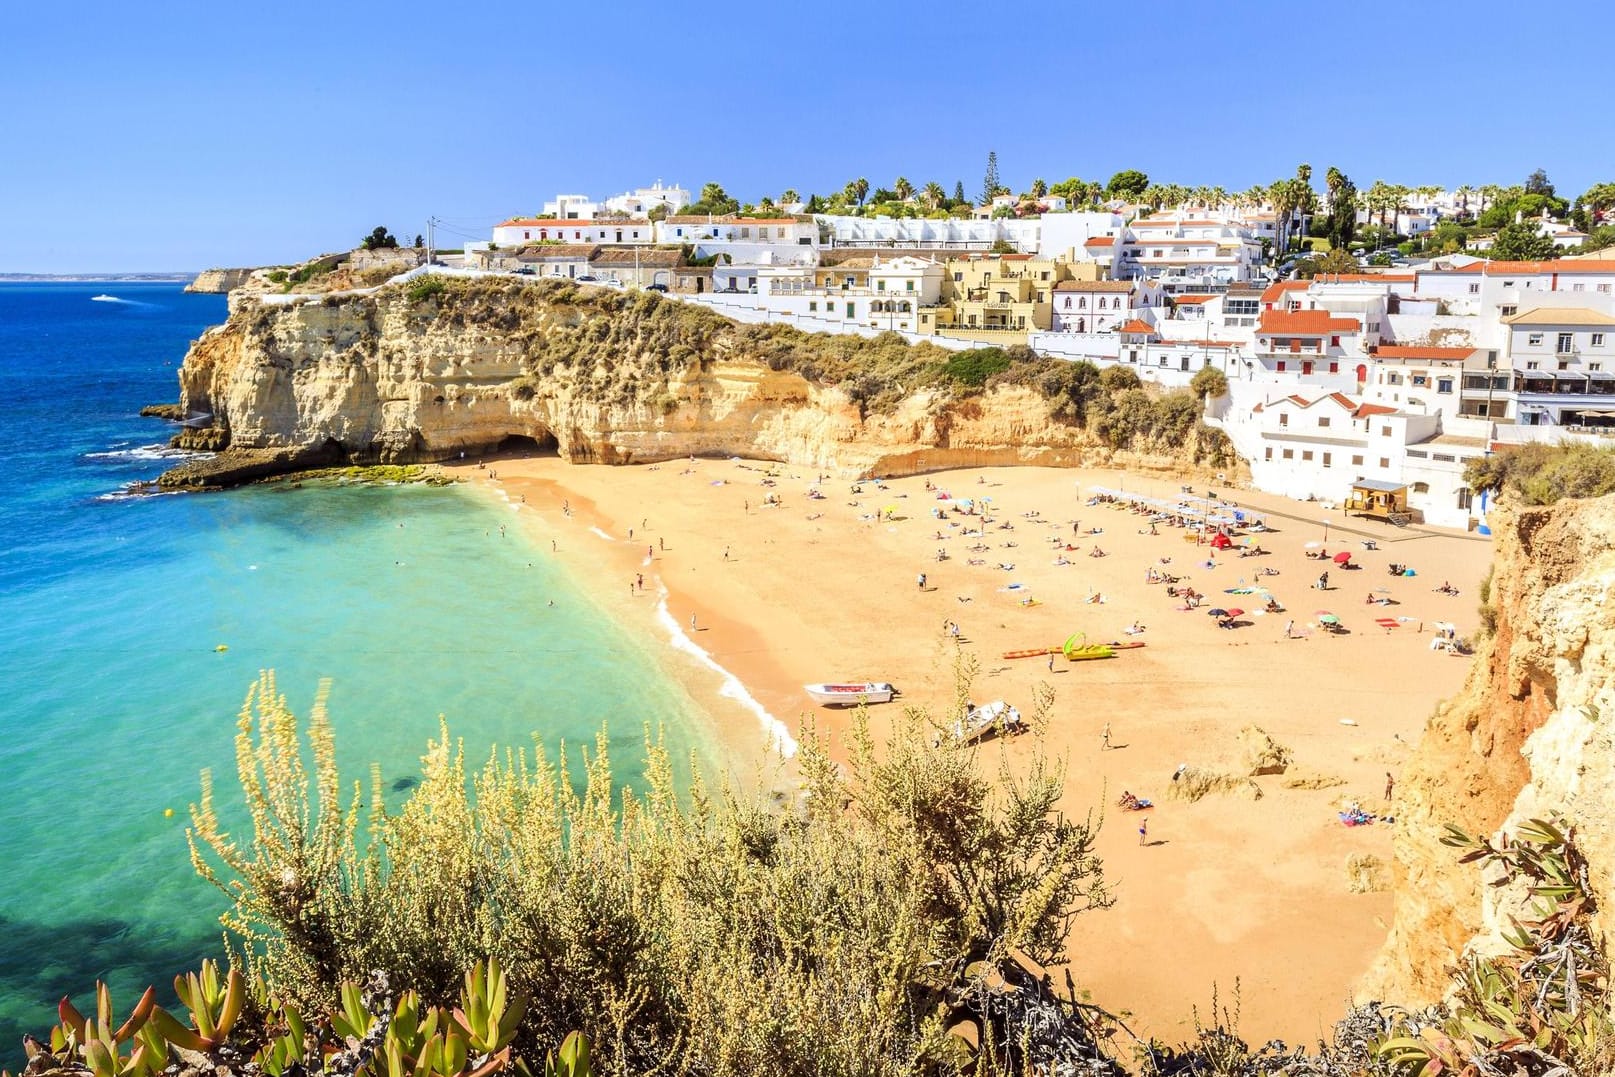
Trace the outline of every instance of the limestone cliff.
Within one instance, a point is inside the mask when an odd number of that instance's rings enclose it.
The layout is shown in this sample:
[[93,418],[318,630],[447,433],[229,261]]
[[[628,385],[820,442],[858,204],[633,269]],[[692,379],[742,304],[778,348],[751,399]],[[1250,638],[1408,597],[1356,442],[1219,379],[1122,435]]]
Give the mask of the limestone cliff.
[[1455,851],[1438,843],[1446,822],[1476,834],[1511,828],[1522,820],[1560,813],[1578,826],[1578,843],[1591,864],[1593,893],[1605,895],[1600,912],[1605,937],[1615,914],[1615,564],[1615,495],[1592,500],[1567,500],[1546,508],[1513,508],[1506,499],[1489,517],[1497,542],[1488,603],[1495,615],[1495,632],[1483,643],[1463,692],[1436,712],[1402,777],[1397,796],[1395,919],[1385,948],[1365,987],[1365,993],[1405,1003],[1432,1002],[1447,986],[1445,971],[1466,947],[1498,949],[1500,931],[1519,910],[1517,894],[1485,885],[1476,866],[1459,865]]
[[255,271],[250,268],[216,268],[203,271],[183,290],[187,292],[225,294],[245,284]]
[[626,463],[715,454],[778,460],[843,474],[896,473],[947,466],[1010,463],[1072,464],[1110,461],[1161,468],[1193,461],[1202,435],[1196,430],[1134,442],[1158,453],[1115,454],[1083,426],[1056,417],[1073,406],[1030,383],[1001,384],[982,392],[961,388],[938,376],[949,353],[892,340],[821,336],[734,323],[707,310],[650,293],[626,294],[556,282],[470,281],[428,277],[371,291],[304,298],[237,292],[230,320],[195,342],[179,373],[185,414],[211,414],[213,426],[180,434],[177,445],[217,451],[325,447],[354,462],[411,463],[486,453],[511,443],[551,449],[573,462]]

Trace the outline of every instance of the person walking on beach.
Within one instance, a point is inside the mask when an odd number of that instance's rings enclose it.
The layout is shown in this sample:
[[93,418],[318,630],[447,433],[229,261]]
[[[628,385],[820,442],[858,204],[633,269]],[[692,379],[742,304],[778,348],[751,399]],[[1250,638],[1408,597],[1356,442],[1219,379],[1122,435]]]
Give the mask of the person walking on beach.
[[690,629],[692,633],[697,631],[697,618],[695,613],[692,613],[690,617]]
[[1395,782],[1391,772],[1386,772],[1386,782],[1384,792],[1384,798],[1388,803],[1391,799],[1393,794]]
[[723,560],[726,562],[730,560],[730,547],[726,545],[723,552]]
[[917,581],[918,589],[922,591],[925,589],[927,579],[926,574],[922,572],[917,575]]
[[1284,636],[1287,640],[1293,638],[1293,628],[1294,622],[1293,619],[1287,620],[1284,631]]
[[[1110,749],[1111,745],[1110,741],[1111,737],[1111,726],[1108,720],[1103,727],[1101,735],[1101,746],[1102,750],[1106,750]],[[1051,655],[1051,666],[1052,664],[1052,653]]]
[[1048,672],[1052,674],[1054,671],[1054,653],[1051,649],[1048,653],[1048,659],[1047,666]]
[[1142,818],[1138,829],[1139,839],[1139,845],[1143,846],[1147,845],[1147,828],[1148,818]]
[[636,574],[636,583],[639,590],[643,592],[643,574]]
[[647,560],[651,560],[654,559],[655,551],[652,547],[647,546]]

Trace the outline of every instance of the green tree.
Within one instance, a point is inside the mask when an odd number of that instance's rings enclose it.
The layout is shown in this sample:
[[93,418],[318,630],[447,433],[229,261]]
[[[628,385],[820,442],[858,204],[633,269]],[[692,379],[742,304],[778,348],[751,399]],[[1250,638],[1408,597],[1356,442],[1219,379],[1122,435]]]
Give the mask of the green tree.
[[1000,185],[997,156],[995,151],[989,151],[987,161],[983,184],[983,191],[979,202],[984,205],[990,203],[992,199],[998,192]]
[[1558,257],[1559,251],[1549,236],[1545,235],[1539,230],[1535,221],[1530,219],[1506,225],[1498,230],[1489,254],[1494,258],[1505,260],[1548,260]]
[[1190,388],[1198,397],[1215,399],[1226,395],[1228,391],[1228,381],[1226,375],[1218,369],[1207,366],[1195,373],[1190,382]]
[[1146,173],[1136,170],[1125,170],[1114,173],[1105,188],[1105,193],[1112,198],[1121,198],[1130,201],[1137,200],[1149,185],[1149,178]]
[[926,184],[921,194],[922,202],[931,210],[938,210],[946,200],[946,193],[939,183],[933,181]]
[[382,226],[377,226],[372,232],[361,241],[361,247],[366,250],[371,250],[397,248],[399,244],[396,238]]
[[787,205],[796,203],[802,201],[799,196],[798,192],[792,188],[787,188],[781,195],[780,202]]
[[1332,248],[1343,250],[1349,246],[1355,235],[1357,207],[1356,188],[1347,175],[1337,168],[1331,166],[1326,173],[1326,185],[1330,210],[1325,231]]
[[900,176],[894,182],[893,192],[898,200],[907,202],[915,193],[913,186],[906,177]]
[[414,237],[413,247],[418,250],[424,248],[424,241],[422,235],[418,234]]
[[966,199],[964,190],[962,180],[957,180],[953,192],[952,204],[956,206],[966,204]]
[[1042,199],[1048,194],[1048,184],[1041,178],[1036,178],[1033,182],[1030,191],[1031,196],[1035,199]]
[[1529,194],[1542,194],[1552,198],[1555,192],[1554,186],[1550,181],[1544,169],[1538,168],[1529,175],[1524,186],[1525,192]]
[[863,205],[870,188],[869,181],[865,178],[859,178],[849,182],[846,186],[845,191],[849,199],[856,203],[859,207]]
[[1348,251],[1343,248],[1336,247],[1315,260],[1317,274],[1330,274],[1353,273],[1358,271],[1359,267],[1356,261]]

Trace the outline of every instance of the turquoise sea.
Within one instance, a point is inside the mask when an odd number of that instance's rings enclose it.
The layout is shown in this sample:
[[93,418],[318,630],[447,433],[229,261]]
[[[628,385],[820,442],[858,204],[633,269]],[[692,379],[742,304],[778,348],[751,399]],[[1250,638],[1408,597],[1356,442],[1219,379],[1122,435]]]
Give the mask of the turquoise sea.
[[160,473],[169,426],[137,415],[142,404],[176,399],[176,371],[189,341],[226,316],[223,297],[184,295],[177,284],[0,284],[0,641],[0,1064],[16,1068],[22,1031],[46,1032],[64,992],[82,999],[102,977],[123,1001],[216,952],[222,896],[192,875],[183,831],[202,767],[212,767],[222,794],[234,794],[234,719],[259,669],[274,668],[294,710],[306,717],[320,678],[333,679],[330,706],[345,775],[364,780],[373,759],[400,799],[442,714],[477,765],[493,746],[581,744],[607,724],[620,774],[630,781],[640,758],[643,721],[662,722],[679,759],[710,744],[701,710],[621,629],[589,604],[583,581],[571,579],[519,533],[508,510],[463,488],[257,488],[207,495],[127,496],[125,485]]

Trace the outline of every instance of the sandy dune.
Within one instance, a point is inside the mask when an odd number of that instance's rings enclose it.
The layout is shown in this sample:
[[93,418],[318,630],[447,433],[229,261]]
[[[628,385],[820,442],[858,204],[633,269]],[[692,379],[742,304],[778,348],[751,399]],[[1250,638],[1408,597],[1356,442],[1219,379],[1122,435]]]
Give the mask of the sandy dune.
[[[950,705],[956,647],[980,661],[974,696],[1030,707],[1036,682],[1055,687],[1050,746],[1069,760],[1068,809],[1105,813],[1100,848],[1118,897],[1115,908],[1081,918],[1071,945],[1074,978],[1106,1007],[1132,1011],[1134,1029],[1174,1040],[1192,1034],[1192,1007],[1207,1013],[1214,979],[1226,1005],[1239,978],[1246,1038],[1310,1040],[1326,1033],[1382,939],[1391,907],[1387,893],[1349,893],[1346,858],[1364,852],[1388,861],[1391,824],[1342,827],[1335,813],[1349,799],[1378,812],[1386,785],[1437,702],[1460,686],[1468,661],[1430,651],[1431,620],[1452,619],[1461,635],[1475,627],[1476,587],[1490,560],[1489,541],[1346,519],[1338,512],[1237,489],[1226,493],[1243,508],[1265,513],[1273,532],[1257,536],[1268,557],[1213,556],[1169,526],[1147,535],[1148,520],[1114,507],[1084,504],[1094,486],[1176,497],[1175,483],[1108,472],[1021,468],[950,472],[874,485],[825,480],[819,501],[807,496],[817,476],[800,468],[714,459],[629,468],[581,467],[544,458],[503,460],[456,470],[463,479],[504,489],[546,553],[550,544],[596,587],[602,605],[661,642],[670,634],[654,614],[662,588],[671,617],[723,666],[787,727],[812,706],[800,688],[805,681],[880,679],[896,683],[903,702],[941,713]],[[1191,804],[1166,798],[1176,766],[1240,767],[1239,729],[1255,722],[1295,753],[1289,773],[1259,777],[1260,800],[1224,793]],[[764,729],[755,714],[717,697],[718,674],[668,650],[666,662],[712,710],[738,761],[760,756]],[[1055,644],[1079,630],[1094,640],[1138,638],[1149,645],[1103,661],[1002,660],[1005,650]],[[992,522],[978,539],[979,516],[932,517],[941,490],[958,499],[992,497]],[[1324,565],[1302,556],[1308,541],[1353,553],[1357,571],[1328,564],[1330,590],[1312,587]],[[1145,576],[1153,565],[1208,596],[1200,609],[1188,610]],[[1138,844],[1138,816],[1113,807],[1123,789],[1154,800],[1147,847]],[[1288,612],[1256,615],[1260,599],[1224,591],[1258,582],[1267,584]],[[1213,605],[1250,610],[1231,631],[1204,612]],[[1336,613],[1347,633],[1319,632],[1317,611]],[[1412,564],[1417,577],[1391,578],[1390,561]],[[820,725],[840,729],[846,717],[823,709]],[[1456,599],[1432,591],[1446,578],[1463,591]],[[1366,604],[1377,587],[1396,605]],[[1374,623],[1380,617],[1409,618],[1391,630]],[[961,629],[957,645],[944,630],[949,620]]]

